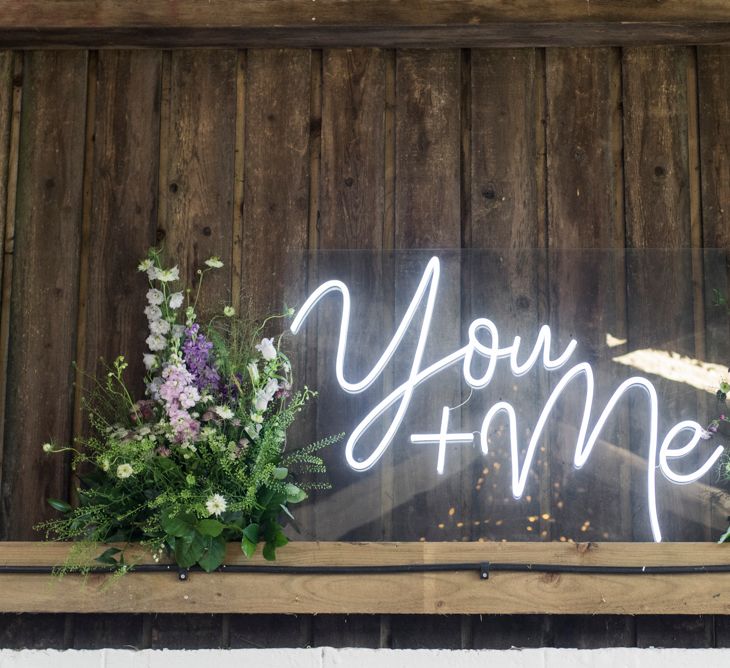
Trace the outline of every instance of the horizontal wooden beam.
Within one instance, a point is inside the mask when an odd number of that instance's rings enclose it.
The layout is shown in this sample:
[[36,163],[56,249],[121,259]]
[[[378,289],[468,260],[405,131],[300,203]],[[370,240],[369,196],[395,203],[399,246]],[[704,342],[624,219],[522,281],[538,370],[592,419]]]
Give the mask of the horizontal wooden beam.
[[[133,573],[114,580],[105,575],[54,577],[40,574],[0,574],[0,612],[69,612],[88,613],[111,612],[271,613],[542,614],[730,614],[730,574],[642,575],[557,574],[493,572],[487,580],[480,580],[478,572],[447,572],[344,575],[338,574],[301,575],[264,573],[272,565],[258,556],[247,562],[236,545],[230,545],[226,564],[247,563],[261,567],[261,573],[192,573],[186,582],[179,581],[176,573]],[[296,542],[279,551],[277,565],[384,565],[482,562],[633,566],[730,564],[730,548],[709,543],[583,543],[314,543]],[[0,543],[0,565],[62,565],[69,552],[68,543]],[[149,555],[138,551],[131,557],[138,563],[150,563]]]
[[678,43],[717,43],[730,41],[730,4],[725,0],[485,0],[147,0],[138,3],[124,0],[0,0],[0,48],[61,46],[104,47],[260,47],[435,46],[561,46]]

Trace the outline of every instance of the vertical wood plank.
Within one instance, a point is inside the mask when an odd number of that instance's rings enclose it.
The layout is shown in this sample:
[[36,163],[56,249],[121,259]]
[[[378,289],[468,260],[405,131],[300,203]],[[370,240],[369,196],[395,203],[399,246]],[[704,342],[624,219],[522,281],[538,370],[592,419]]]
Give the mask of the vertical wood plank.
[[7,384],[14,389],[8,394],[5,425],[4,476],[2,483],[3,521],[0,531],[4,539],[36,539],[33,524],[51,516],[45,500],[50,496],[66,497],[68,477],[66,463],[61,457],[45,458],[39,445],[50,439],[67,444],[71,437],[73,413],[72,367],[75,348],[82,199],[84,136],[86,101],[86,52],[45,52],[26,53],[15,231],[15,242]]
[[[544,224],[540,206],[542,121],[539,79],[541,75],[539,54],[533,50],[472,50],[471,224],[468,230],[472,258],[466,280],[467,322],[479,316],[492,319],[507,339],[517,334],[527,338],[535,331],[545,310],[544,295],[541,291],[546,269],[541,228]],[[539,474],[542,461],[535,461],[525,495],[519,502],[512,498],[508,431],[496,431],[490,435],[489,454],[475,462],[478,474],[472,484],[475,511],[473,537],[490,540],[538,538],[537,525],[527,520],[541,515]],[[484,393],[477,394],[464,408],[465,420],[477,430],[488,407],[501,397],[519,406],[518,438],[524,447],[538,415],[540,381],[531,375],[514,397],[514,380],[498,373]],[[527,532],[528,525],[535,533]]]
[[[246,58],[245,89],[244,185],[241,284],[233,289],[242,290],[254,313],[260,316],[282,310],[284,304],[297,306],[303,302],[307,292],[310,197],[310,99],[312,54],[309,50],[248,50]],[[272,615],[257,616],[231,615],[230,620],[230,643],[232,647],[277,645],[304,646],[308,644],[310,632],[308,617],[288,618]],[[295,384],[298,389],[308,380],[303,377],[307,366],[306,339],[301,336],[287,341],[295,374]],[[304,417],[288,437],[293,446],[303,445],[302,440],[310,437],[309,425]],[[287,632],[283,635],[279,628],[284,621]],[[292,539],[297,537],[292,530],[286,530]]]
[[[378,253],[383,247],[384,197],[384,153],[385,59],[382,51],[377,49],[326,50],[323,54],[322,107],[322,147],[318,231],[318,283],[336,276],[352,288],[354,326],[348,342],[348,373],[360,379],[387,343],[383,312],[387,307],[381,296],[391,278],[387,274],[390,262]],[[380,466],[365,474],[354,473],[345,461],[343,448],[340,444],[323,453],[327,464],[327,478],[333,489],[320,495],[314,494],[314,529],[318,539],[382,540],[384,524],[377,515],[380,508],[382,470]],[[344,393],[336,382],[333,363],[339,330],[340,303],[328,303],[318,310],[317,355],[317,435],[321,437],[331,433],[350,432],[362,417],[363,409],[383,396],[384,380],[383,376],[364,394],[353,397]],[[380,627],[377,619],[328,615],[313,617],[313,642],[321,646],[354,641],[360,646],[378,647],[380,640]],[[363,524],[354,511],[360,503],[371,506],[367,522]],[[335,251],[345,248],[353,252],[341,253]]]
[[[22,58],[10,51],[0,51],[0,234],[4,244],[6,239],[12,240],[14,233],[14,220],[15,186],[17,175],[18,121],[15,115],[16,100],[14,80],[17,68],[22,67]],[[4,424],[7,360],[7,345],[8,325],[6,321],[9,314],[10,290],[9,280],[12,262],[5,262],[6,251],[0,258],[0,281],[3,285],[0,311],[0,424]],[[2,478],[3,446],[3,435],[0,430],[0,481]]]
[[[556,336],[556,350],[562,350],[573,337],[579,341],[578,358],[591,362],[596,374],[595,405],[603,406],[628,373],[610,359],[620,351],[607,347],[608,334],[617,339],[625,339],[625,284],[622,162],[620,52],[609,49],[548,49],[547,54],[547,192],[551,327]],[[620,417],[607,426],[592,461],[576,474],[572,462],[585,387],[578,384],[556,408],[557,434],[550,457],[554,507],[563,500],[562,510],[555,510],[554,535],[578,541],[631,539],[630,467],[627,457],[620,457],[616,449],[628,448],[627,421]],[[582,646],[596,642],[603,633],[614,646],[630,646],[634,636],[633,619],[625,616],[607,621],[580,617],[568,623],[552,625],[557,646]]]
[[[702,221],[702,246],[704,250],[704,276],[705,354],[708,361],[729,365],[727,341],[730,333],[730,312],[727,308],[715,305],[714,290],[726,297],[730,296],[730,170],[730,102],[727,92],[730,81],[730,50],[726,47],[703,47],[698,49],[699,130]],[[714,502],[710,537],[715,540],[728,524],[727,510]],[[712,414],[726,412],[727,405],[710,402],[708,407]],[[713,378],[708,382],[715,384],[721,379]]]
[[[623,200],[620,169],[622,137],[615,116],[620,113],[620,64],[618,51],[607,49],[556,49],[547,51],[547,102],[548,218],[549,224],[551,325],[557,337],[556,350],[562,350],[573,337],[579,341],[578,357],[591,363],[597,376],[596,406],[603,406],[626,374],[610,358],[618,352],[607,346],[607,334],[617,339],[625,339],[625,273],[623,257],[624,235],[623,211],[615,205]],[[566,501],[564,510],[556,515],[556,534],[577,540],[627,540],[631,535],[627,459],[599,446],[593,460],[577,474],[572,465],[584,387],[575,387],[577,401],[564,400],[554,411],[559,424],[556,450],[551,457],[555,494]],[[615,419],[602,433],[602,440],[626,448],[625,426]]]
[[[628,248],[643,251],[632,254],[627,263],[627,302],[629,348],[659,348],[694,357],[697,353],[694,313],[692,238],[693,205],[691,164],[688,77],[692,54],[689,48],[633,48],[624,50],[623,68],[624,110],[624,152],[626,195],[626,243]],[[657,489],[660,521],[666,540],[702,540],[705,535],[706,509],[695,503],[688,509],[677,489],[658,480]],[[682,388],[659,377],[653,377],[664,413],[659,425],[660,435],[679,419],[697,417],[697,395],[690,388]],[[646,459],[646,409],[633,404],[631,414],[631,448]],[[637,645],[642,646],[657,644],[656,637],[667,635],[660,619],[637,619]],[[633,507],[638,518],[647,518],[645,470],[636,472],[632,486]],[[650,539],[647,520],[634,527],[634,539]],[[709,626],[701,619],[694,634],[703,645]],[[702,452],[685,465],[693,465]],[[693,523],[686,514],[698,518]]]
[[89,238],[88,293],[86,301],[85,361],[81,364],[87,374],[99,373],[99,357],[111,362],[117,355],[124,354],[129,364],[127,377],[137,396],[141,395],[144,370],[142,355],[145,350],[146,320],[143,314],[145,283],[136,270],[137,258],[141,259],[155,242],[159,161],[160,90],[161,82],[161,53],[153,51],[99,51],[96,84],[96,108],[91,215]]
[[[79,371],[95,377],[103,372],[102,360],[109,363],[122,353],[129,364],[126,378],[134,396],[142,396],[144,369],[142,362],[147,323],[143,313],[145,302],[145,283],[136,270],[137,262],[155,242],[159,164],[160,97],[161,83],[161,51],[99,51],[95,78],[92,82],[96,113],[93,122],[94,147],[92,167],[89,174],[90,204],[87,250],[84,330],[79,335],[83,356],[79,357]],[[105,643],[139,644],[141,637],[141,620],[126,616],[111,616],[91,625],[83,623],[76,617],[75,647],[85,647],[96,642],[98,647]],[[77,392],[85,383],[82,374],[77,374]],[[78,420],[81,425],[81,406],[77,400]]]
[[224,263],[224,268],[206,275],[204,292],[206,300],[215,307],[229,303],[231,298],[235,130],[236,98],[236,52],[227,50],[173,51],[171,60],[169,126],[165,137],[166,151],[160,187],[165,203],[160,209],[158,238],[162,238],[167,252],[180,264],[181,276],[189,285],[195,282],[195,272],[211,254],[220,257]]
[[[628,349],[655,348],[676,352],[693,357],[695,353],[691,253],[686,250],[691,246],[687,103],[687,49],[633,48],[625,50],[623,65],[624,102],[624,140],[626,199],[626,242],[631,251],[628,264]],[[683,503],[676,487],[662,483],[660,476],[657,482],[660,521],[668,540],[701,540],[705,534],[699,525],[683,519],[679,512]],[[653,377],[663,408],[663,419],[659,426],[660,434],[667,432],[668,422],[696,416],[696,399],[693,393],[659,377]],[[635,539],[651,539],[646,510],[646,472],[642,469],[637,474],[632,485],[633,506],[638,522],[634,530]],[[632,449],[646,460],[646,407],[636,402],[632,407]],[[705,520],[697,507],[697,521]]]
[[[459,50],[427,51],[402,50],[396,53],[395,163],[395,215],[394,244],[395,250],[461,249],[460,163],[461,149],[460,94],[460,54]],[[436,470],[437,453],[435,444],[414,445],[409,442],[409,433],[438,431],[443,406],[455,407],[462,401],[458,370],[448,369],[429,385],[430,390],[415,394],[408,415],[391,446],[394,473],[392,526],[393,538],[399,540],[442,540],[455,537],[454,529],[447,533],[437,526],[445,518],[464,515],[468,506],[468,496],[462,479],[466,454],[462,445],[447,448],[445,473],[442,477]],[[457,348],[460,342],[460,327],[453,325],[460,321],[460,257],[442,253],[442,276],[438,294],[439,314],[432,323],[430,337],[431,344],[424,357],[424,365]],[[396,255],[395,320],[397,324],[411,298],[430,254]],[[406,646],[413,641],[413,629],[404,618],[392,617],[390,633],[393,647]],[[394,367],[396,383],[407,376],[410,354],[406,353]],[[417,334],[415,326],[401,344],[413,353]],[[461,413],[457,410],[450,413],[450,430],[459,430]]]
[[[547,313],[544,191],[544,68],[541,52],[534,50],[471,50],[471,216],[464,235],[470,254],[463,277],[465,322],[484,316],[494,320],[506,341],[518,334],[529,341]],[[472,540],[535,540],[547,538],[549,526],[539,519],[551,510],[544,498],[550,492],[546,451],[550,446],[543,443],[531,469],[530,480],[521,501],[514,500],[511,489],[509,433],[505,428],[491,430],[488,455],[474,458],[470,486],[473,495]],[[486,409],[501,398],[518,406],[518,435],[522,458],[532,429],[538,417],[545,378],[533,373],[516,390],[513,377],[500,371],[485,390],[475,394],[462,410],[469,429],[479,429]],[[521,616],[514,618],[488,617],[473,623],[473,647],[495,647],[535,621]],[[550,626],[541,620],[535,629],[535,638],[547,638]]]
[[[157,233],[171,259],[179,265],[181,278],[188,285],[196,285],[196,272],[211,255],[221,257],[224,268],[206,274],[201,302],[216,311],[231,302],[233,267],[232,260],[235,188],[234,183],[234,159],[236,143],[237,77],[237,53],[229,50],[172,51],[169,67],[169,91],[162,97],[168,106],[162,110],[159,219]],[[152,647],[186,647],[194,639],[209,635],[210,640],[201,640],[205,646],[221,646],[223,642],[222,618],[217,616],[160,615],[153,620]]]

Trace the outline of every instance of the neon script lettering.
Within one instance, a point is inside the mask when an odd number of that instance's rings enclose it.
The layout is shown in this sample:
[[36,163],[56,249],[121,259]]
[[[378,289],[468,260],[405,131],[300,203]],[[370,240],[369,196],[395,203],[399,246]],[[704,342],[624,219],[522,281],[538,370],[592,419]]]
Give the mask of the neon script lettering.
[[[407,310],[383,353],[365,377],[353,383],[344,376],[351,305],[349,290],[343,282],[335,280],[325,282],[309,296],[292,323],[291,331],[297,335],[311,310],[328,294],[338,293],[342,301],[342,311],[335,363],[336,378],[340,387],[351,395],[361,393],[373,384],[396,354],[405,334],[425,300],[425,309],[408,378],[371,409],[351,433],[346,445],[346,460],[355,471],[366,471],[375,465],[392,442],[406,415],[415,389],[430,378],[450,366],[461,363],[463,380],[474,390],[486,388],[493,377],[499,359],[508,360],[513,376],[520,377],[532,370],[539,360],[548,372],[563,369],[570,362],[578,342],[573,339],[561,354],[554,358],[551,353],[552,335],[547,324],[540,329],[534,346],[524,362],[519,362],[521,339],[517,335],[507,347],[500,347],[498,328],[488,318],[478,318],[470,324],[467,344],[423,369],[422,361],[433,317],[440,275],[440,261],[434,256],[428,263]],[[528,474],[537,446],[553,407],[570,383],[582,377],[586,388],[584,408],[577,438],[573,461],[574,467],[579,470],[586,464],[603,428],[620,400],[632,390],[641,390],[648,404],[649,424],[647,482],[648,507],[654,540],[660,542],[662,538],[658,519],[656,495],[656,468],[673,484],[686,484],[698,480],[714,466],[724,449],[719,445],[697,470],[686,474],[676,473],[669,464],[671,460],[681,459],[693,452],[700,441],[704,430],[696,421],[685,420],[673,426],[658,445],[659,404],[655,387],[648,379],[640,376],[631,377],[619,385],[591,427],[595,384],[592,366],[581,361],[568,368],[547,399],[533,430],[523,462],[520,467],[517,419],[514,407],[506,401],[498,401],[486,413],[478,436],[483,454],[488,452],[488,434],[492,421],[501,413],[505,414],[509,428],[513,496],[518,499],[524,494]],[[446,443],[473,444],[475,433],[448,433],[449,408],[443,407],[439,434],[411,434],[411,443],[432,443],[438,445],[437,472],[444,473]],[[397,404],[397,409],[383,436],[365,459],[357,459],[354,454],[356,445],[389,408]],[[486,370],[479,376],[472,374],[475,358],[482,358],[486,363]],[[672,445],[682,432],[690,432],[689,440],[681,446]],[[481,339],[487,334],[488,344]]]

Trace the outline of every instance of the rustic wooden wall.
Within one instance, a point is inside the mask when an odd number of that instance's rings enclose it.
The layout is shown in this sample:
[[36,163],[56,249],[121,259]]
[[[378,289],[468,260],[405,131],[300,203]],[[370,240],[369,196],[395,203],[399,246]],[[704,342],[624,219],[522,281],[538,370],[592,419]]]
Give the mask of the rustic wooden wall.
[[[0,227],[4,232],[0,321],[0,540],[34,539],[33,524],[49,515],[43,499],[71,494],[69,463],[43,457],[39,445],[50,437],[65,442],[81,431],[80,371],[94,369],[97,359],[127,351],[133,372],[140,369],[145,324],[132,265],[154,241],[164,241],[189,277],[197,262],[217,253],[227,267],[211,284],[216,297],[237,301],[244,290],[262,310],[300,301],[326,267],[314,267],[305,250],[506,249],[525,260],[489,275],[490,292],[469,289],[485,276],[467,268],[449,294],[450,318],[465,320],[494,305],[501,288],[511,292],[494,318],[519,330],[548,320],[561,337],[576,335],[593,350],[603,346],[607,327],[631,341],[680,341],[683,354],[720,359],[727,355],[728,316],[709,305],[706,286],[728,287],[728,266],[700,249],[730,249],[727,209],[730,196],[730,49],[715,47],[634,47],[622,49],[390,50],[0,51]],[[724,618],[424,617],[66,616],[0,616],[0,646],[214,646],[331,645],[467,647],[655,645],[730,646],[730,621]],[[415,502],[437,516],[465,484],[458,476],[430,494],[421,462],[398,450],[365,480],[370,500],[385,511],[358,529],[357,539],[420,539],[412,524]],[[543,517],[536,526],[543,540],[570,535],[572,518],[547,522],[570,463],[541,460],[545,482],[518,512]],[[635,539],[649,538],[633,519],[631,451],[607,464],[604,476],[627,490],[617,502],[599,504],[596,515]],[[652,277],[631,270],[633,248],[687,249],[682,269],[660,260]],[[305,432],[346,430],[354,417],[345,411],[313,414]],[[511,528],[456,532],[456,524],[424,538],[517,538]],[[352,269],[378,287],[392,284],[389,266],[354,259]],[[303,346],[297,361],[312,383],[325,376],[327,360]],[[577,265],[564,250],[585,253],[614,248],[615,264]],[[317,538],[339,538],[339,529],[309,509],[305,523]],[[674,538],[709,539],[704,526],[676,524]],[[410,297],[411,283],[393,285],[393,315]],[[639,427],[628,419],[612,428],[635,444]],[[477,477],[484,462],[463,457],[460,476]],[[477,504],[476,494],[462,494],[455,520]],[[576,311],[588,313],[581,332],[572,331]],[[354,493],[343,488],[337,504],[348,508]],[[345,469],[332,462],[332,482],[345,479]],[[460,386],[445,385],[456,404]]]

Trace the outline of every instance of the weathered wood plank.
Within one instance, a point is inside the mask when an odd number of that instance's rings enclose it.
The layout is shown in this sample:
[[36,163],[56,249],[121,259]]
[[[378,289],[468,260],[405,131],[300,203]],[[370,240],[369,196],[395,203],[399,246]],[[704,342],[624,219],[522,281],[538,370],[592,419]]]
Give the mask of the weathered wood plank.
[[[171,259],[179,265],[181,278],[188,286],[197,285],[197,271],[204,267],[204,261],[214,255],[222,259],[224,267],[206,274],[202,291],[202,303],[208,305],[210,311],[202,314],[201,322],[231,302],[233,268],[232,263],[235,188],[234,183],[234,159],[236,143],[237,77],[237,55],[235,51],[211,51],[174,51],[171,56],[166,102],[170,106],[163,111],[162,143],[159,191],[162,197],[157,233]],[[151,646],[178,647],[188,646],[191,637],[209,636],[222,638],[221,618],[201,617],[194,621],[187,618],[163,615],[153,619]]]
[[[704,315],[705,354],[708,361],[729,365],[727,340],[730,332],[730,310],[715,304],[714,290],[726,298],[730,295],[730,196],[730,101],[726,93],[730,84],[730,49],[719,47],[698,49],[699,131],[702,215],[702,246],[704,250]],[[713,502],[713,526],[718,523],[722,528],[727,522],[728,510]],[[716,413],[726,412],[726,405],[712,402],[709,409]],[[707,385],[711,388],[719,382],[720,378],[710,378]]]
[[[395,251],[406,251],[395,256],[395,317],[398,324],[411,300],[429,257],[428,249],[449,249],[457,251],[461,248],[460,205],[460,55],[457,50],[439,51],[399,51],[396,62],[396,115],[395,138],[396,176]],[[392,444],[394,468],[398,471],[393,491],[393,538],[408,540],[442,540],[456,537],[461,533],[459,527],[438,527],[449,517],[463,517],[470,496],[462,483],[464,446],[459,445],[447,447],[444,475],[437,474],[437,444],[410,444],[409,434],[438,432],[443,406],[456,407],[461,401],[461,386],[455,368],[439,373],[435,391],[416,391],[407,415]],[[460,264],[458,253],[441,253],[442,264],[437,309],[423,361],[424,366],[460,345],[460,329],[453,324],[460,321]],[[404,338],[393,366],[396,385],[409,375],[418,335],[420,316]],[[450,412],[450,431],[459,430],[460,414],[458,410]]]
[[[563,350],[573,337],[579,342],[578,357],[591,363],[596,375],[595,406],[604,406],[617,386],[628,376],[627,370],[610,359],[626,350],[609,345],[608,334],[617,339],[626,339],[622,159],[620,54],[610,49],[547,50],[547,121],[548,227],[551,327],[556,336],[555,351]],[[576,473],[573,458],[586,385],[579,379],[552,412],[558,424],[550,458],[555,512],[554,536],[577,540],[623,540],[631,538],[630,467],[625,457],[617,457],[614,449],[596,448],[596,459]],[[627,448],[627,422],[619,417],[606,426],[601,438]]]
[[8,395],[5,428],[4,475],[2,483],[3,519],[0,534],[5,538],[29,538],[36,535],[32,526],[52,514],[45,501],[48,496],[66,497],[68,487],[67,464],[62,457],[46,458],[39,445],[51,438],[63,444],[71,439],[73,394],[72,377],[78,298],[78,267],[81,226],[83,163],[86,105],[86,54],[82,52],[45,52],[26,55],[15,233],[15,242],[8,368]]
[[[243,90],[240,94],[244,117],[239,123],[244,135],[242,142],[243,156],[242,240],[238,262],[241,268],[240,283],[233,288],[241,292],[242,309],[251,308],[254,316],[261,317],[282,312],[285,305],[299,306],[306,296],[308,264],[310,189],[310,142],[312,53],[277,49],[246,52]],[[280,617],[261,616],[254,618],[232,615],[229,623],[231,647],[278,645],[282,643],[281,634],[285,628],[290,644],[305,646],[309,641],[309,619],[287,618],[283,626]],[[291,356],[297,390],[306,382],[307,357],[306,334],[285,341],[287,352]],[[289,432],[288,441],[296,447],[311,440],[312,422],[304,417]],[[311,535],[310,514],[295,512],[302,521],[305,535]],[[285,325],[276,320],[275,328],[267,332],[267,336],[281,331]],[[288,528],[289,538],[296,539],[296,532]]]
[[196,272],[210,256],[217,255],[224,263],[224,268],[207,274],[204,283],[204,298],[214,309],[230,302],[231,296],[234,181],[235,117],[236,109],[236,53],[232,51],[177,51],[172,54],[169,99],[170,103],[168,128],[163,127],[161,140],[165,143],[161,173],[160,193],[164,193],[165,204],[161,204],[158,237],[163,241],[168,254],[179,263],[181,277],[189,286],[196,282]]
[[[464,273],[466,322],[478,317],[488,317],[494,321],[507,338],[519,333],[524,336],[536,331],[546,311],[544,286],[546,274],[544,219],[541,204],[544,194],[542,90],[542,58],[535,50],[474,50],[471,63],[471,223],[467,230],[466,246],[471,250]],[[539,517],[551,511],[541,503],[541,482],[546,462],[540,454],[533,464],[525,495],[518,502],[513,498],[511,489],[509,431],[495,426],[489,438],[489,454],[476,459],[470,484],[474,495],[473,537],[489,540],[541,539]],[[513,376],[498,372],[484,392],[477,392],[463,408],[464,418],[470,429],[479,429],[487,408],[501,398],[518,406],[520,457],[524,457],[532,426],[538,420],[542,381],[537,374],[531,374],[516,394]]]
[[[388,301],[382,295],[392,283],[392,264],[382,255],[384,220],[384,158],[385,58],[381,50],[349,49],[345,50],[327,50],[323,53],[321,175],[319,195],[317,278],[319,283],[330,278],[342,279],[353,291],[353,325],[348,342],[347,375],[352,378],[362,378],[388,343]],[[347,464],[342,443],[323,453],[327,464],[327,479],[333,490],[314,495],[312,518],[317,539],[380,540],[390,519],[379,518],[360,526],[348,510],[363,501],[379,506],[384,469],[380,466],[364,475],[353,472]],[[384,395],[385,377],[381,376],[365,393],[354,397],[343,392],[336,381],[334,367],[341,309],[340,302],[330,301],[317,312],[317,434],[321,437],[333,433],[350,433],[362,417],[364,407],[373,405]],[[312,642],[321,645],[353,644],[377,648],[380,641],[380,626],[378,618],[352,618],[326,615],[312,617]],[[351,253],[336,252],[344,247]]]
[[[690,216],[687,98],[688,51],[683,49],[627,49],[623,61],[624,103],[624,155],[626,195],[627,292],[628,350],[655,348],[695,357],[695,327],[693,315],[693,297]],[[704,538],[704,510],[697,506],[695,523],[682,518],[681,495],[676,486],[668,486],[659,478],[656,491],[660,500],[659,516],[668,540]],[[659,432],[666,433],[669,419],[696,418],[696,397],[692,389],[659,376],[652,376],[662,403]],[[647,406],[638,400],[631,408],[631,451],[647,457]],[[647,482],[641,473],[632,482],[632,506],[643,524],[635,527],[634,536],[641,539],[650,536],[644,510]]]
[[180,0],[173,6],[163,0],[156,0],[132,7],[112,0],[100,0],[91,11],[84,0],[66,0],[57,2],[2,0],[0,4],[0,41],[10,46],[33,46],[55,44],[70,46],[299,46],[495,46],[595,45],[686,42],[701,43],[730,40],[730,9],[723,0],[697,0],[691,3],[669,0],[658,5],[652,0],[640,0],[631,3],[609,0],[596,4],[575,0],[527,0],[516,4],[495,0],[445,0],[424,4],[415,0],[361,0],[355,4],[338,0],[320,0],[316,6],[291,0],[213,0],[202,5],[194,0]]
[[[488,581],[479,581],[477,572],[367,575],[211,574],[193,573],[188,581],[180,584],[174,572],[157,574],[138,573],[130,575],[109,586],[104,576],[91,576],[86,583],[74,576],[50,583],[48,575],[0,575],[0,609],[4,611],[49,612],[162,612],[351,613],[396,612],[406,614],[504,613],[513,614],[730,614],[729,575],[545,575],[537,573],[492,573]],[[457,552],[450,543],[294,543],[281,552],[280,565],[335,565],[464,562],[517,562],[611,565],[692,564],[730,563],[727,551],[721,546],[706,543],[644,544],[610,543],[574,545],[559,543],[464,543]],[[60,563],[70,546],[61,544],[0,543],[0,564]],[[228,564],[246,561],[235,544],[230,546]],[[268,568],[259,555],[251,563]]]
[[[348,343],[347,377],[355,379],[365,375],[386,345],[389,335],[383,317],[388,308],[382,299],[383,289],[393,281],[387,273],[393,267],[378,253],[383,247],[384,191],[384,152],[385,60],[380,50],[336,50],[323,53],[322,154],[317,266],[319,283],[332,278],[343,280],[351,288],[353,303],[353,325]],[[380,467],[363,474],[353,472],[344,459],[344,443],[324,452],[333,491],[321,495],[317,507],[316,535],[318,539],[340,539],[375,540],[382,538],[381,523],[376,520],[363,525],[353,524],[357,517],[346,511],[363,499],[380,504]],[[383,376],[365,393],[352,397],[339,388],[334,374],[334,362],[339,330],[341,304],[333,299],[318,309],[317,349],[318,435],[352,431],[363,415],[363,407],[374,405],[383,394]]]
[[91,214],[89,237],[88,293],[86,299],[85,357],[81,365],[85,373],[93,375],[101,371],[100,358],[110,362],[123,353],[129,364],[127,379],[136,396],[141,396],[144,371],[141,354],[146,351],[147,324],[143,312],[145,304],[145,281],[136,270],[137,260],[145,256],[148,248],[155,244],[159,163],[161,56],[160,52],[124,51],[99,52],[95,85],[96,106]]

